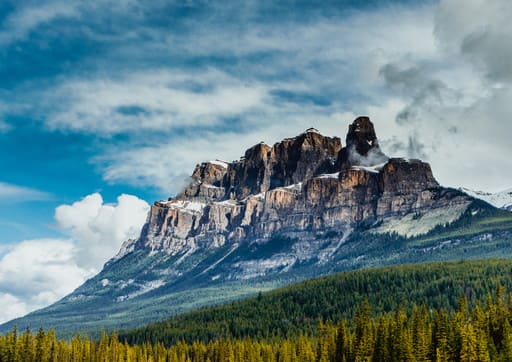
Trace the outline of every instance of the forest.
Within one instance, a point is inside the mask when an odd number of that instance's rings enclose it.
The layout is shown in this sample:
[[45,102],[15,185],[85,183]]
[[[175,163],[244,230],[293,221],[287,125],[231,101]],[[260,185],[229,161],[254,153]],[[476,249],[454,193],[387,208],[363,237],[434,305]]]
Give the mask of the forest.
[[110,334],[105,332],[98,339],[77,335],[70,340],[59,339],[55,331],[16,329],[0,336],[0,361],[178,361],[182,362],[247,361],[315,361],[512,361],[512,260],[478,260],[396,266],[341,273],[306,281],[292,286],[261,294],[253,298],[180,315],[165,321],[134,330]]
[[410,313],[404,308],[378,315],[372,314],[372,305],[366,300],[358,306],[354,317],[349,320],[342,319],[335,324],[329,321],[319,321],[315,335],[301,335],[291,338],[252,339],[248,337],[243,339],[219,339],[206,342],[178,342],[168,347],[160,343],[152,344],[147,342],[135,345],[120,342],[116,334],[104,334],[98,342],[77,336],[70,341],[57,340],[54,330],[46,332],[41,329],[35,334],[27,330],[21,333],[15,329],[0,338],[0,361],[84,361],[115,361],[226,362],[235,361],[264,362],[268,361],[285,362],[319,362],[386,361],[512,361],[512,295],[505,293],[504,287],[498,287],[495,298],[488,297],[484,303],[468,308],[467,297],[461,296],[456,311],[448,312],[443,308],[439,310],[428,310],[424,304],[414,305]]
[[451,312],[457,308],[459,297],[465,296],[470,307],[485,301],[490,294],[494,297],[498,286],[502,286],[508,291],[512,291],[512,260],[488,260],[424,263],[344,272],[305,281],[291,286],[260,294],[251,298],[227,304],[205,308],[176,316],[164,321],[127,331],[119,331],[119,339],[135,345],[146,342],[161,343],[168,347],[180,341],[191,342],[207,342],[221,338],[226,339],[243,339],[247,337],[254,339],[295,338],[301,335],[316,335],[319,320],[336,322],[342,319],[349,321],[354,318],[357,308],[367,298],[375,315],[395,311],[403,307],[409,314],[415,305],[425,305],[428,310],[444,310]]

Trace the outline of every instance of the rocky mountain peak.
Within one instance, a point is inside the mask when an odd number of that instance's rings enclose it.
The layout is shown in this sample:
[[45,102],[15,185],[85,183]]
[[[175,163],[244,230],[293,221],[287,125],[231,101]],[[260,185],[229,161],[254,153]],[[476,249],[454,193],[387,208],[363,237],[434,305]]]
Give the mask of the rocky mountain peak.
[[[337,235],[344,235],[359,224],[381,224],[384,231],[397,223],[410,226],[400,231],[407,235],[428,231],[440,220],[444,223],[452,221],[462,213],[471,201],[468,197],[443,192],[433,175],[429,165],[421,161],[397,158],[389,159],[380,149],[374,126],[368,117],[359,117],[348,127],[347,144],[343,149],[340,137],[328,137],[311,128],[293,138],[287,138],[271,146],[261,142],[249,148],[239,160],[228,162],[217,160],[204,162],[196,166],[189,186],[177,196],[166,201],[156,202],[152,208],[146,225],[135,247],[164,250],[175,255],[204,248],[209,249],[249,242],[265,243],[275,235],[289,235],[300,238],[308,249],[314,243],[318,235],[330,230]],[[448,207],[452,212],[446,217],[437,217]],[[426,215],[419,226],[418,215]]]
[[387,162],[388,158],[381,150],[378,141],[374,126],[369,117],[365,116],[360,116],[353,121],[349,128],[346,138],[346,145],[340,153],[338,161],[338,165],[342,168],[348,168],[354,166],[375,166]]
[[294,138],[287,138],[271,146],[261,142],[246,150],[243,157],[230,163],[218,160],[205,162],[196,166],[189,186],[174,198],[182,201],[192,198],[196,201],[206,202],[210,201],[241,200],[251,195],[262,193],[278,187],[284,187],[300,183],[317,175],[324,173],[335,172],[338,155],[342,147],[340,138],[324,136],[317,129],[311,128]]
[[360,116],[349,126],[349,130],[346,137],[346,147],[354,147],[357,152],[362,156],[366,156],[370,150],[374,147],[378,146],[377,138],[373,123],[371,122],[369,117],[365,116]]

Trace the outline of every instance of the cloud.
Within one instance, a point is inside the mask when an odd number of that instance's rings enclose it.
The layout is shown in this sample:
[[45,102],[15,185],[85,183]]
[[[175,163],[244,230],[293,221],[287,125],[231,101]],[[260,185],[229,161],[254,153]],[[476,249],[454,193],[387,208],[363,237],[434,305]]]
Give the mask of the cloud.
[[61,84],[47,101],[52,106],[58,104],[57,98],[63,100],[63,107],[52,110],[48,116],[47,125],[53,129],[64,129],[107,134],[145,130],[149,130],[168,133],[174,128],[182,126],[212,125],[218,123],[222,118],[236,116],[249,111],[261,102],[266,92],[259,86],[247,86],[243,81],[233,78],[222,72],[211,70],[188,72],[172,71],[163,69],[143,72],[118,79],[74,80]]
[[383,148],[392,153],[405,154],[409,157],[420,157],[431,162],[435,173],[442,184],[495,191],[509,187],[512,176],[512,165],[506,155],[511,147],[507,136],[512,132],[512,123],[507,121],[512,110],[509,99],[512,94],[512,71],[506,62],[512,55],[512,27],[506,16],[512,9],[512,4],[505,0],[498,0],[491,3],[478,0],[467,1],[442,0],[435,9],[432,36],[436,45],[435,52],[412,57],[400,54],[380,68],[379,73],[388,97],[395,100],[395,104],[403,103],[394,113],[395,124],[391,128],[395,134],[382,141]]
[[70,205],[61,205],[55,209],[55,218],[58,228],[69,233],[76,245],[75,258],[77,265],[88,270],[98,271],[104,262],[116,254],[122,242],[128,239],[137,237],[146,219],[149,206],[146,202],[132,195],[119,195],[116,204],[105,204],[100,194],[94,193]]
[[[106,181],[114,183],[119,182],[127,182],[136,186],[154,186],[167,197],[180,191],[187,183],[195,165],[201,162],[214,159],[236,160],[241,157],[246,149],[262,141],[271,144],[279,141],[286,137],[294,136],[313,126],[320,130],[323,134],[332,136],[345,133],[349,123],[357,116],[352,113],[334,113],[324,116],[304,111],[292,103],[278,111],[267,115],[266,122],[248,131],[235,132],[229,129],[216,132],[201,132],[189,133],[167,140],[133,148],[123,149],[112,148],[103,155],[93,160],[101,170]],[[284,129],[279,121],[288,117],[294,120]],[[259,118],[257,114],[248,116],[248,122],[257,124]]]
[[41,3],[36,6],[30,5],[20,8],[9,15],[4,21],[1,26],[0,37],[0,44],[5,45],[26,38],[29,34],[40,26],[51,22],[59,18],[66,17],[72,17],[76,15],[76,6],[71,2],[57,2],[53,2]]
[[48,193],[38,190],[31,188],[0,182],[0,200],[12,202],[37,201],[49,200],[52,196]]
[[79,267],[74,260],[74,243],[70,240],[46,239],[24,241],[17,244],[6,254],[0,260],[0,322],[4,322],[27,313],[32,310],[40,308],[54,302],[63,296],[69,293],[81,283],[90,275],[87,271]]
[[[222,139],[233,147],[227,154],[236,159],[245,146],[237,148],[231,137],[249,141],[275,140],[269,129],[280,135],[291,136],[309,117],[309,125],[322,128],[322,121],[336,114],[369,114],[376,123],[386,125],[378,132],[384,151],[387,144],[397,152],[396,156],[424,157],[431,161],[442,182],[456,186],[471,180],[472,187],[495,189],[507,181],[503,176],[494,180],[458,178],[452,171],[454,162],[464,163],[466,158],[480,158],[475,147],[466,147],[466,143],[481,143],[490,148],[497,138],[502,154],[508,147],[496,129],[509,130],[504,120],[493,119],[499,110],[506,110],[510,84],[511,25],[507,18],[511,5],[506,0],[497,0],[489,4],[483,0],[445,0],[438,2],[374,5],[357,9],[328,5],[282,13],[282,8],[253,1],[242,10],[234,4],[188,4],[183,7],[163,2],[148,4],[136,1],[121,2],[103,1],[77,5],[70,12],[35,24],[49,43],[58,34],[59,44],[68,45],[78,39],[83,40],[79,67],[67,62],[58,75],[46,78],[45,82],[26,82],[5,95],[8,106],[0,112],[5,116],[31,114],[53,131],[84,133],[100,138],[92,160],[108,182],[156,187],[167,192],[177,189],[196,162],[210,157],[207,152],[188,148],[210,145],[215,152],[224,155]],[[475,137],[482,126],[475,113],[494,126],[484,131],[482,138]],[[337,135],[344,136],[348,118],[338,125]],[[180,160],[159,159],[163,155],[179,155]],[[504,168],[491,160],[485,167]],[[41,25],[50,23],[54,26],[52,32]],[[437,157],[450,152],[449,160]],[[393,144],[393,135],[402,143]]]
[[436,12],[436,34],[441,44],[449,52],[461,55],[481,69],[490,80],[500,82],[512,82],[512,71],[508,60],[512,58],[512,26],[509,16],[512,11],[512,3],[507,0],[497,0],[490,2],[483,0],[473,0],[469,1],[459,0],[442,0]]
[[56,208],[55,215],[57,226],[71,237],[67,239],[43,239],[29,240],[3,247],[0,254],[0,323],[23,315],[31,311],[49,305],[72,291],[88,278],[98,272],[102,265],[118,251],[122,242],[129,238],[137,237],[145,220],[150,205],[132,195],[120,195],[115,204],[105,204],[100,194],[94,193],[70,205],[62,205]]
[[10,125],[5,122],[1,120],[0,121],[0,133],[5,132],[10,129]]

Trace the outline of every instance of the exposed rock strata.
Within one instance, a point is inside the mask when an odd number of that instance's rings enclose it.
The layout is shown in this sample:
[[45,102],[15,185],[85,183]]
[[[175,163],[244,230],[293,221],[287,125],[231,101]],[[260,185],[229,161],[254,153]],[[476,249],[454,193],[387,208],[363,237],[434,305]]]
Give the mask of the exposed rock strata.
[[262,143],[249,148],[240,160],[229,163],[219,160],[202,163],[195,168],[190,185],[176,197],[165,202],[157,202],[153,205],[140,238],[136,243],[136,247],[165,250],[173,255],[194,248],[211,248],[245,240],[264,241],[277,234],[293,233],[306,240],[328,230],[338,230],[341,234],[361,224],[371,224],[399,218],[409,214],[419,215],[441,208],[455,208],[463,212],[472,199],[459,194],[449,196],[434,178],[430,166],[420,160],[388,159],[380,150],[373,125],[367,117],[359,117],[349,128],[346,147],[342,148],[340,139],[336,137],[325,137],[313,128],[294,138],[286,139],[272,146]]

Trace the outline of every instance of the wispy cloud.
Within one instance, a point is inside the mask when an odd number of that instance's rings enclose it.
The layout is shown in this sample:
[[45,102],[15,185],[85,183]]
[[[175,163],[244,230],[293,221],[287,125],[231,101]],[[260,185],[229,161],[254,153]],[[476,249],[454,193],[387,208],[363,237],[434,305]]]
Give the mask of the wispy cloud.
[[59,18],[65,18],[77,16],[76,5],[69,1],[51,1],[49,2],[27,5],[18,9],[7,17],[1,25],[0,29],[0,45],[7,45],[13,42],[25,39],[29,34],[40,26],[51,22]]
[[[77,6],[67,11],[48,11],[47,20],[25,22],[28,29],[60,17],[72,17],[79,26],[55,22],[63,41],[79,38],[96,45],[90,52],[84,45],[82,61],[40,84],[24,83],[13,90],[7,103],[11,108],[0,110],[3,115],[30,113],[50,130],[81,133],[99,136],[98,153],[92,159],[107,181],[173,190],[204,153],[197,149],[201,143],[198,136],[221,158],[226,153],[236,158],[241,149],[224,151],[223,144],[243,140],[275,139],[274,135],[291,136],[306,123],[321,129],[323,120],[336,118],[337,114],[369,114],[381,127],[382,144],[398,155],[428,157],[442,183],[457,185],[471,180],[471,187],[506,188],[504,177],[493,180],[462,178],[454,171],[454,163],[464,164],[466,160],[480,158],[472,144],[479,142],[494,150],[496,138],[502,151],[507,145],[497,128],[509,129],[499,115],[509,111],[508,102],[500,103],[508,96],[511,78],[506,60],[512,47],[510,26],[505,17],[511,5],[505,0],[492,2],[448,0],[439,2],[373,5],[361,11],[309,8],[302,14],[298,9],[290,15],[267,3],[251,2],[242,9],[235,4],[180,5],[157,1],[148,6],[138,1],[116,2],[103,1]],[[503,166],[497,162],[485,162],[492,175],[503,171]],[[343,137],[347,116],[334,133]],[[115,15],[107,19],[100,14],[109,6]],[[481,132],[482,122],[494,125]],[[467,171],[475,174],[475,165]]]
[[10,129],[10,126],[5,122],[1,120],[0,121],[0,133],[5,132]]
[[502,63],[512,48],[511,25],[504,15],[512,10],[512,5],[507,1],[495,1],[491,4],[478,0],[468,2],[455,0],[441,1],[436,9],[433,27],[433,36],[437,45],[437,54],[434,58],[426,56],[412,60],[408,57],[398,57],[381,68],[379,73],[390,96],[405,102],[394,118],[399,128],[396,133],[404,136],[400,139],[395,138],[386,143],[392,149],[413,156],[422,156],[431,161],[441,182],[454,186],[466,185],[475,188],[485,188],[496,191],[506,188],[512,175],[506,156],[510,143],[507,135],[512,132],[512,123],[507,120],[512,108],[509,101],[512,90],[512,71]]
[[[46,99],[47,104],[51,104],[53,109],[47,115],[47,125],[54,129],[64,129],[107,134],[148,130],[167,133],[178,127],[218,124],[223,118],[238,116],[261,104],[265,95],[263,86],[250,86],[222,72],[208,69],[204,71],[188,72],[172,71],[164,69],[148,71],[115,79],[82,80],[70,81],[60,85],[50,97]],[[62,107],[53,107],[58,104],[57,99],[63,101]]]
[[38,201],[48,200],[53,196],[46,192],[31,188],[12,184],[8,183],[0,182],[0,200],[7,200],[10,202]]
[[[228,129],[221,132],[199,132],[195,134],[188,134],[184,137],[175,137],[171,140],[160,143],[149,144],[131,149],[122,149],[110,148],[102,157],[97,157],[94,161],[102,170],[105,180],[113,183],[124,182],[139,186],[155,186],[165,196],[173,195],[182,189],[188,181],[194,166],[198,163],[212,159],[238,160],[243,154],[244,150],[262,141],[271,144],[291,135],[298,135],[311,126],[316,126],[324,135],[338,135],[346,132],[346,128],[356,115],[352,113],[334,113],[326,116],[310,113],[301,114],[302,108],[291,105],[274,114],[267,114],[267,119],[261,126],[248,132],[233,132]],[[280,122],[287,117],[294,119],[287,128],[283,128]],[[250,120],[257,122],[258,115],[249,115]]]

